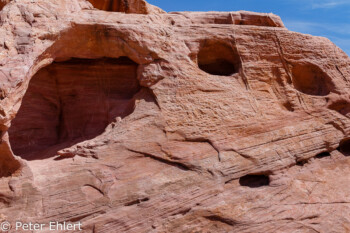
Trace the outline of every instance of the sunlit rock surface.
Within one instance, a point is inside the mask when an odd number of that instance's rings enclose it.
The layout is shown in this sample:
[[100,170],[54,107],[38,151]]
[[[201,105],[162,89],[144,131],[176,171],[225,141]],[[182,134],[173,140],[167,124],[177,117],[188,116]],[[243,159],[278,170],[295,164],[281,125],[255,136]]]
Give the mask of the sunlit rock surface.
[[[0,3],[0,129],[1,133],[0,156],[0,220],[43,223],[47,224],[51,221],[76,223],[81,221],[84,232],[346,232],[350,230],[350,189],[348,184],[350,160],[350,107],[349,102],[350,60],[347,55],[327,39],[293,32],[286,29],[278,16],[248,12],[179,12],[167,13],[143,1],[23,0]],[[13,228],[10,232],[22,232]]]

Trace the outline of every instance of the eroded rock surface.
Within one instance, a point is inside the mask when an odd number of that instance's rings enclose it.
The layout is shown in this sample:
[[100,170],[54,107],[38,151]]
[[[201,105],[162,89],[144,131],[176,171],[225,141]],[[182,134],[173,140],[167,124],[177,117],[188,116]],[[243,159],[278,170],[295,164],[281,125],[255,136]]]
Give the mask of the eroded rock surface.
[[350,158],[350,98],[349,94],[350,58],[327,39],[293,32],[285,28],[277,15],[246,12],[215,12],[203,13],[126,10],[124,2],[128,2],[128,9],[154,8],[143,1],[117,1],[53,0],[23,0],[9,2],[0,12],[0,129],[1,133],[0,154],[0,220],[45,223],[52,221],[82,222],[84,232],[338,232],[347,232],[350,228],[350,191],[348,187]]
[[166,13],[159,8],[149,4],[144,0],[89,0],[93,5],[96,8],[100,10],[117,12],[134,13],[142,14],[159,13]]
[[10,0],[0,0],[0,10],[8,3],[9,3]]
[[135,105],[134,95],[139,92],[141,88],[137,79],[137,64],[126,57],[115,59],[81,59],[73,58],[67,61],[56,62],[42,69],[33,76],[16,117],[11,123],[9,131],[11,146],[14,153],[27,159],[40,157],[46,154],[42,150],[61,143],[63,148],[67,147],[67,142],[75,144],[77,140],[84,141],[95,137],[103,133],[104,129],[118,117],[123,118],[132,113]]

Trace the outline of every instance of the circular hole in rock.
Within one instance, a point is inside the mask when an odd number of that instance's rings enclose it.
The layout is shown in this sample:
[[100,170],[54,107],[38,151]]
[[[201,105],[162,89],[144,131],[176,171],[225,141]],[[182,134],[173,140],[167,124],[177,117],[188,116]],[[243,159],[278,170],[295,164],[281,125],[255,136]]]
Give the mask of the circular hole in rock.
[[340,143],[339,147],[339,151],[345,155],[346,156],[350,156],[350,139],[346,139],[341,142]]
[[321,159],[326,157],[330,157],[332,155],[328,152],[323,152],[321,153],[316,155],[315,158],[317,159]]
[[29,160],[55,156],[57,151],[83,141],[91,139],[103,133],[107,125],[119,117],[123,118],[133,112],[135,102],[134,95],[139,92],[140,88],[137,78],[137,64],[125,56],[120,58],[82,59],[75,58],[62,62],[55,62],[37,72],[31,79],[20,108],[9,130],[10,143],[14,154]]
[[238,73],[241,65],[239,56],[236,50],[230,46],[222,42],[218,42],[206,41],[200,50],[197,56],[198,66],[199,68],[207,73],[214,75],[229,76],[235,73]]
[[334,88],[333,84],[330,77],[325,73],[317,66],[312,64],[298,64],[293,66],[292,71],[293,83],[294,87],[299,91],[305,94],[317,96],[325,96],[329,94]]
[[248,175],[241,177],[239,180],[240,185],[252,188],[256,188],[264,186],[268,186],[270,183],[269,177],[265,175]]

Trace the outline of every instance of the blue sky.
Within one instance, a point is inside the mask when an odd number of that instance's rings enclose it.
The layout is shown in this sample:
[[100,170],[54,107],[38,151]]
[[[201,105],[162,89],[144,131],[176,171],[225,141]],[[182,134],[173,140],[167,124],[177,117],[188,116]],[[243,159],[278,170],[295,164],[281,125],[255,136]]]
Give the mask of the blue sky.
[[350,0],[148,0],[149,3],[156,5],[167,11],[234,11],[243,10],[268,13],[273,13],[279,15],[282,19],[286,27],[290,30],[319,36],[323,36],[328,38],[350,55]]

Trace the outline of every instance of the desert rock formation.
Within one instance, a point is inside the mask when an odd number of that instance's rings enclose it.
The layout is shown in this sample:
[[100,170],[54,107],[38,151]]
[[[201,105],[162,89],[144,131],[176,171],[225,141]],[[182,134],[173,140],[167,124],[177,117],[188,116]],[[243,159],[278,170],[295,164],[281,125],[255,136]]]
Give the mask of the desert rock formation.
[[100,10],[116,12],[135,13],[140,14],[161,13],[166,13],[160,9],[159,8],[149,4],[144,0],[89,0],[89,2],[91,2],[94,7]]
[[[46,224],[51,221],[81,223],[86,233],[113,232],[350,232],[350,188],[348,188],[350,156],[350,58],[327,39],[288,31],[278,16],[241,11],[237,12],[179,12],[167,13],[143,1],[21,0],[7,3],[0,12],[0,128],[1,134],[0,155],[0,221],[8,221],[14,226],[16,221]],[[9,232],[23,232],[14,228]],[[46,228],[42,232],[53,232]]]

